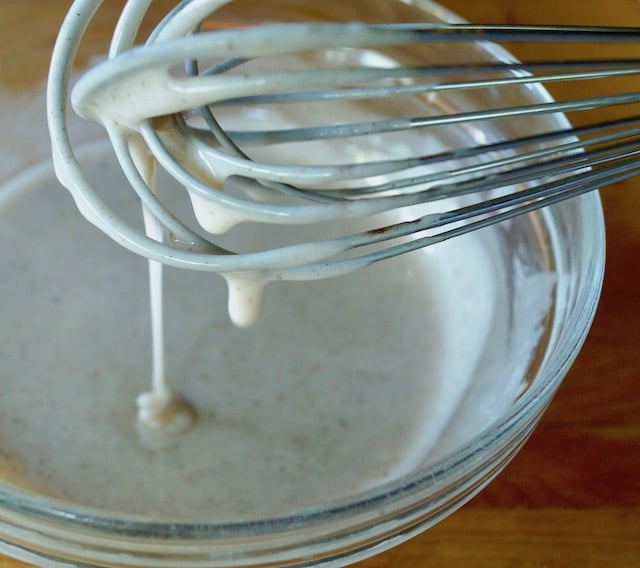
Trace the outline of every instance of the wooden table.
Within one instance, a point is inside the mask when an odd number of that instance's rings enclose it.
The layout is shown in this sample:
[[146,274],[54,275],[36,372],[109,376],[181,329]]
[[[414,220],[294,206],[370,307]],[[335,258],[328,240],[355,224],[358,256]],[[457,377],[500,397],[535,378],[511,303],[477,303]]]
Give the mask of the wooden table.
[[[596,320],[583,350],[538,429],[509,467],[485,490],[468,505],[426,533],[386,553],[358,564],[357,568],[485,567],[595,567],[640,567],[640,274],[640,178],[608,189],[602,194],[608,226],[608,254],[605,284]],[[604,24],[640,26],[640,3],[635,0],[538,0],[494,0],[490,1],[444,0],[445,4],[470,20],[480,22]],[[21,568],[27,565],[0,556],[0,568]],[[22,9],[23,1],[7,0]]]

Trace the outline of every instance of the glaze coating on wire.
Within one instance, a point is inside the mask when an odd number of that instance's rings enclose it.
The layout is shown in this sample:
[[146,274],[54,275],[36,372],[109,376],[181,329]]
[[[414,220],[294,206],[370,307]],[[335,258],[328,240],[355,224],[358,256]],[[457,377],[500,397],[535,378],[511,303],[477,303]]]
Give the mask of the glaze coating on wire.
[[[181,267],[225,273],[260,273],[264,280],[317,278],[337,275],[550,205],[640,172],[640,91],[614,92],[604,95],[447,113],[381,117],[372,120],[237,130],[225,128],[218,118],[225,113],[294,105],[390,100],[401,107],[406,97],[424,98],[458,92],[577,81],[585,83],[639,75],[639,60],[585,58],[579,61],[469,62],[439,66],[426,61],[416,65],[366,63],[327,65],[339,52],[372,51],[417,43],[497,41],[611,43],[640,41],[638,29],[534,26],[489,26],[430,24],[381,25],[308,23],[260,25],[241,29],[209,29],[217,10],[230,0],[184,0],[168,13],[142,45],[133,45],[150,5],[149,0],[129,0],[116,26],[107,58],[84,74],[70,92],[71,70],[86,30],[102,1],[75,0],[60,31],[52,59],[48,96],[48,116],[57,174],[87,218],[122,245],[150,259]],[[362,140],[401,133],[557,113],[572,113],[612,105],[628,109],[626,116],[610,122],[541,133],[515,139],[472,143],[434,155],[413,155],[344,163],[288,163],[286,153],[277,162],[254,158],[255,148],[345,139]],[[225,221],[218,228],[221,233],[242,222],[297,225],[361,218],[446,199],[447,208],[362,232],[310,242],[295,242],[281,248],[240,253],[220,246],[213,237],[185,224],[163,205],[135,157],[146,152],[190,193],[224,214]],[[68,102],[81,117],[101,123],[107,131],[119,163],[147,211],[162,229],[159,241],[127,223],[108,206],[88,180],[67,133]],[[480,194],[475,204],[460,203],[456,198]],[[114,113],[99,112],[107,99]]]

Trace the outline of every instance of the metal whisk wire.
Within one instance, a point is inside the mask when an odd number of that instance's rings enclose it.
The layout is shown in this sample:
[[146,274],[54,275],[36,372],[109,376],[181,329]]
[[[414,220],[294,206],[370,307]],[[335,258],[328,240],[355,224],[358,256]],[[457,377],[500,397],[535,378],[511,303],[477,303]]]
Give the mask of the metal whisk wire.
[[[477,44],[481,42],[579,42],[586,45],[625,43],[640,45],[639,29],[553,26],[484,26],[460,24],[268,24],[242,29],[209,29],[216,10],[226,0],[186,0],[177,5],[154,30],[144,46],[132,47],[149,4],[148,0],[129,0],[115,31],[109,58],[82,77],[73,89],[72,100],[78,114],[104,124],[129,181],[165,233],[161,243],[130,226],[106,206],[85,176],[66,131],[66,113],[72,62],[100,0],[76,0],[62,28],[53,56],[49,92],[49,121],[58,174],[88,218],[124,246],[151,259],[177,266],[226,273],[261,273],[264,280],[317,278],[337,275],[551,205],[640,173],[640,89],[558,101],[547,99],[498,107],[357,120],[338,120],[329,124],[307,124],[281,127],[235,130],[224,125],[219,116],[231,112],[392,99],[396,108],[409,96],[427,101],[428,97],[579,81],[587,85],[615,78],[632,79],[640,74],[640,59],[469,63],[439,65],[407,65],[376,59],[337,65],[340,54],[418,44]],[[158,163],[187,189],[192,198],[226,211],[227,224],[205,227],[208,232],[225,231],[239,221],[297,225],[363,217],[444,200],[453,205],[357,233],[245,253],[229,251],[179,220],[162,204],[132,156],[132,133]],[[506,139],[467,144],[436,153],[334,163],[288,164],[286,151],[279,162],[251,157],[255,149],[344,140],[357,141],[443,128],[592,110],[615,105],[627,110],[625,117],[574,128],[567,126]],[[96,113],[96,102],[108,97],[117,99],[115,118]],[[132,93],[124,88],[131,84],[150,93],[147,104],[129,103]],[[288,57],[301,54],[292,70]],[[179,76],[174,71],[178,63],[186,70]],[[475,194],[481,196],[470,203],[464,200]],[[198,164],[188,158],[197,154]]]

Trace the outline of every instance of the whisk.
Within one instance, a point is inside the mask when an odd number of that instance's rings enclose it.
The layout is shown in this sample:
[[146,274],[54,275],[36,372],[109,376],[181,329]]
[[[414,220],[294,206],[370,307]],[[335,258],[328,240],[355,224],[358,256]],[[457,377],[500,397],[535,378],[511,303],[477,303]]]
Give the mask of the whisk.
[[[620,43],[640,45],[639,28],[511,26],[428,23],[384,24],[307,22],[233,26],[216,15],[231,0],[185,0],[172,7],[142,44],[134,45],[151,4],[150,0],[128,0],[120,15],[107,57],[78,79],[71,93],[72,68],[86,29],[102,1],[75,0],[63,25],[52,58],[48,96],[48,116],[57,175],[88,219],[122,245],[150,259],[171,265],[261,280],[324,278],[341,274],[539,209],[640,173],[640,90],[621,91],[619,85],[640,74],[640,59],[588,59],[588,48]],[[68,132],[68,101],[80,116],[104,124],[122,169],[156,227],[155,232],[130,225],[111,209],[90,182]],[[212,234],[223,233],[242,222],[327,227],[325,237],[306,242],[294,242],[266,250],[235,251],[217,244]],[[500,42],[579,42],[584,60],[518,62],[493,45]],[[199,223],[179,219],[163,203],[153,183],[153,169],[159,165],[188,191]],[[562,114],[614,106],[623,110],[617,119],[572,128]],[[406,137],[417,140],[453,127],[469,135],[430,154],[418,145],[402,145]],[[462,47],[480,46],[485,58],[443,63],[426,59],[430,45],[469,55]],[[553,101],[541,86],[565,82],[581,84],[584,97]],[[335,222],[369,218],[380,224],[337,235],[331,230]],[[483,108],[458,108],[446,101],[473,93],[487,101]],[[546,117],[547,129],[526,133],[532,117]],[[588,95],[593,84],[601,91],[614,78],[621,79],[606,94]],[[323,161],[316,145],[334,149],[333,161]],[[412,48],[413,59],[405,64],[402,53]],[[383,109],[370,115],[359,108]],[[403,211],[400,217],[379,215]],[[493,129],[495,123],[514,127]]]

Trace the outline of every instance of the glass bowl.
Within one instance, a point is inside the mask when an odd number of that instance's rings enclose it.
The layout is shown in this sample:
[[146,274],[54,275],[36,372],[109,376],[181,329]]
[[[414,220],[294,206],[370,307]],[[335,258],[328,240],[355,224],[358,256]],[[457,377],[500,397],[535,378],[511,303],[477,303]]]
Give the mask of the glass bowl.
[[[350,452],[332,442],[324,457],[334,468],[322,468],[322,455],[306,449],[307,470],[291,468],[288,478],[267,478],[265,464],[287,443],[307,445],[302,424],[287,424],[256,463],[246,461],[234,480],[216,491],[223,496],[195,512],[193,503],[162,494],[161,472],[172,471],[175,455],[139,448],[150,481],[127,491],[156,497],[159,502],[145,509],[134,505],[123,487],[134,466],[121,466],[123,436],[135,438],[129,408],[109,409],[107,399],[121,389],[132,401],[141,383],[110,377],[144,377],[150,362],[146,327],[145,262],[111,243],[81,218],[67,194],[53,182],[44,112],[44,84],[54,22],[62,21],[63,6],[29,0],[0,9],[21,29],[28,25],[34,33],[17,35],[12,54],[0,63],[3,161],[0,167],[0,222],[3,309],[1,325],[0,379],[5,400],[27,400],[28,408],[12,403],[0,409],[0,551],[36,565],[207,567],[240,566],[342,566],[385,550],[432,526],[468,501],[504,468],[532,432],[582,345],[595,311],[603,276],[604,228],[598,195],[590,194],[507,223],[478,236],[492,255],[488,270],[498,281],[481,350],[471,357],[468,385],[448,402],[453,406],[404,458],[403,465],[362,479],[374,462],[394,453],[401,442],[385,438],[386,426],[428,407],[434,416],[442,407],[418,389],[420,376],[409,376],[422,362],[414,331],[439,311],[458,308],[405,301],[399,291],[407,281],[390,279],[389,274],[409,274],[423,256],[408,257],[347,282],[300,284],[268,297],[264,327],[276,329],[293,297],[342,298],[341,312],[362,294],[344,293],[345,288],[368,289],[340,346],[321,344],[337,332],[326,317],[310,309],[308,327],[318,324],[298,362],[318,371],[317,351],[343,348],[347,363],[339,377],[326,378],[325,390],[348,389],[366,376],[366,395],[380,388],[377,424],[360,451]],[[175,272],[168,279],[171,372],[201,378],[185,386],[193,400],[213,398],[202,381],[211,360],[196,363],[210,334],[231,338],[222,349],[230,358],[247,357],[257,332],[232,331],[202,308],[203,275]],[[342,21],[460,21],[437,4],[422,0],[294,2],[233,0],[220,11],[225,21],[297,20]],[[325,395],[312,371],[298,379],[280,377],[266,411],[254,384],[225,387],[240,433],[246,416],[254,412],[267,422]],[[428,100],[435,110],[480,108],[499,103],[550,100],[544,89],[528,86]],[[462,137],[485,140],[565,126],[564,116],[552,116],[435,133],[444,146]],[[96,183],[118,183],[93,167],[104,157],[104,135],[98,127],[72,121],[72,134]],[[78,61],[79,70],[104,53],[120,4],[101,7]],[[512,59],[497,45],[434,46],[430,57],[444,64],[452,56],[484,61]],[[374,293],[405,304],[377,335],[358,319],[369,312]],[[94,441],[84,435],[104,420],[118,434],[100,441],[99,460],[60,457],[66,447],[88,448]],[[344,437],[362,436],[368,415],[352,418],[350,402],[343,414],[327,417],[328,427],[343,421]],[[274,339],[270,355],[261,355],[270,374],[282,373],[289,347]],[[376,352],[377,383],[363,371],[362,345]],[[21,451],[45,463],[44,474],[34,478]],[[421,51],[389,52],[386,56],[411,61],[426,55]],[[126,197],[113,201],[135,220],[138,214]],[[392,404],[403,388],[413,407]],[[152,12],[165,12],[174,2],[155,2]],[[47,486],[65,478],[74,480],[55,492]],[[306,394],[290,395],[293,382],[303,384]],[[462,250],[473,242],[461,240],[449,246]],[[285,320],[294,327],[300,310]],[[445,253],[424,251],[441,261]],[[287,494],[296,486],[297,497],[288,501]],[[231,508],[227,494],[239,495]],[[212,291],[220,284],[206,279]],[[28,396],[39,388],[37,402]]]

